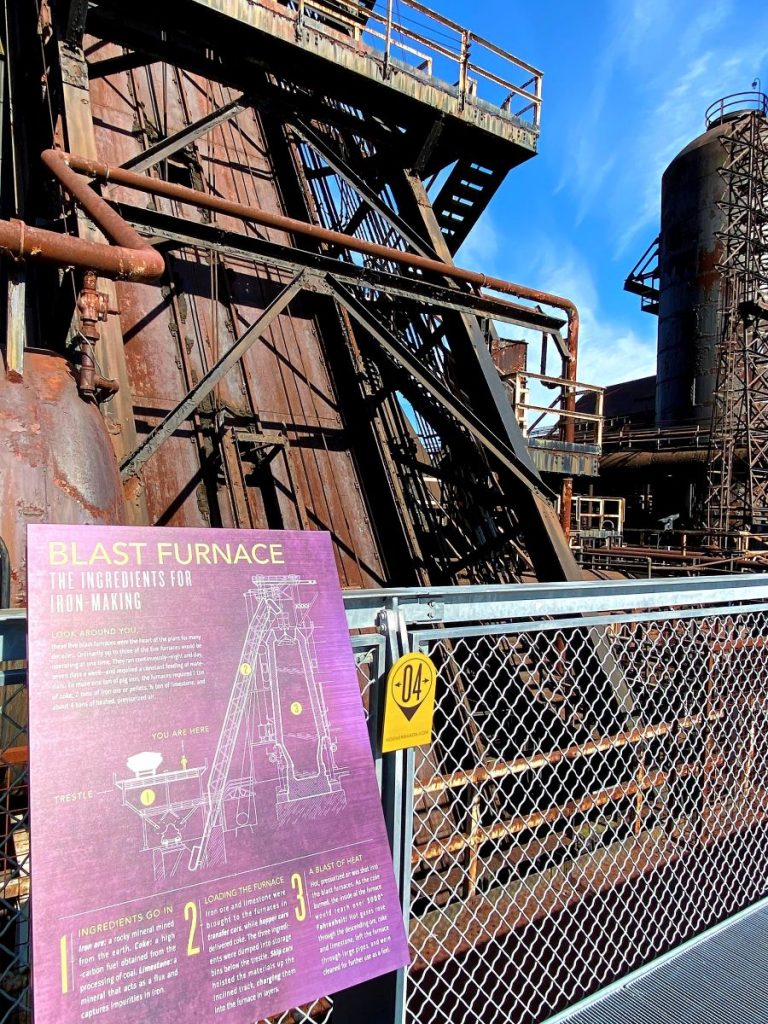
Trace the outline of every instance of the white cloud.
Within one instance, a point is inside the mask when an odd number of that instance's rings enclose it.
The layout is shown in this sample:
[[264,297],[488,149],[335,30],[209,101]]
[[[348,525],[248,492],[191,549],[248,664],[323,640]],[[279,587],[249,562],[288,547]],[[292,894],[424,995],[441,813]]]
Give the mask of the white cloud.
[[[657,320],[653,317],[647,316],[647,331],[640,333],[631,326],[607,314],[601,305],[595,283],[584,259],[574,250],[566,246],[556,248],[548,240],[535,248],[540,256],[532,268],[531,278],[539,289],[570,298],[578,307],[580,318],[580,335],[578,365],[578,377],[581,382],[605,386],[655,373]],[[526,337],[531,343],[529,364],[531,369],[538,369],[538,336],[530,332]],[[551,350],[548,374],[559,375],[560,369],[554,354]],[[503,335],[521,337],[521,332],[502,325],[500,330]],[[556,315],[560,315],[556,309],[551,311]]]
[[492,217],[486,211],[473,228],[459,250],[456,261],[461,266],[490,273],[499,253],[499,235]]
[[686,0],[672,5],[666,0],[616,0],[602,47],[603,55],[592,72],[591,100],[583,117],[573,114],[568,151],[573,155],[558,188],[570,190],[575,197],[575,222],[579,224],[590,213],[609,223],[616,242],[612,256],[624,256],[630,246],[648,242],[658,223],[661,174],[678,151],[704,130],[703,115],[708,104],[720,96],[747,89],[767,60],[768,9],[762,8],[745,32],[743,16],[734,11],[733,0],[711,0],[706,4]]
[[578,377],[582,382],[606,385],[655,373],[656,319],[648,316],[648,331],[643,335],[638,334],[633,328],[606,315],[601,306],[595,284],[584,260],[571,251],[562,261],[553,262],[550,256],[537,279],[543,281],[542,288],[566,296],[576,303],[580,316],[580,336]]

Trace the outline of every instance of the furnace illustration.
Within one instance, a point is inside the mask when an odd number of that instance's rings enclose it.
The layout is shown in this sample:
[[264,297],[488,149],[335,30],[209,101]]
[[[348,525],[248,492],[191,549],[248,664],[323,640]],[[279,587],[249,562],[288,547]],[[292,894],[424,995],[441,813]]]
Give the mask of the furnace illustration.
[[115,783],[122,793],[123,804],[140,817],[143,829],[142,851],[152,851],[154,877],[158,881],[174,877],[186,864],[190,847],[189,836],[200,835],[204,821],[205,793],[203,777],[207,770],[207,765],[189,768],[185,758],[181,758],[179,770],[158,771],[164,759],[160,752],[146,751],[130,757],[126,765],[133,775],[123,779],[115,778]]
[[114,780],[126,804],[143,822],[143,850],[152,852],[156,880],[174,876],[180,868],[191,870],[226,862],[227,833],[279,828],[294,822],[340,812],[347,804],[342,779],[346,772],[336,764],[336,747],[317,670],[312,610],[317,582],[292,576],[254,576],[245,597],[248,616],[247,632],[235,673],[210,769],[207,764],[190,767],[183,756],[181,770],[159,771],[164,756],[158,752],[144,752],[129,759],[130,778]]

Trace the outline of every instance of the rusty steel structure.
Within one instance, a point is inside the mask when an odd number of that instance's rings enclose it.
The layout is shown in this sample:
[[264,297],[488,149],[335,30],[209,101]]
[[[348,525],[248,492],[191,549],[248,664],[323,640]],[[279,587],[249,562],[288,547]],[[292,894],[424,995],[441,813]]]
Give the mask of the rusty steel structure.
[[713,401],[708,460],[706,514],[707,526],[717,531],[768,529],[768,96],[762,95],[755,109],[745,111],[740,107],[735,118],[722,102],[709,112],[711,118],[731,122],[721,140],[726,156],[722,172],[724,192],[721,204],[726,221],[722,236],[722,254],[719,269],[722,276],[718,324],[717,371]]
[[[346,586],[511,581],[525,573],[551,580],[579,577],[554,505],[555,489],[561,493],[560,522],[570,520],[571,464],[541,478],[491,356],[498,321],[532,329],[555,341],[561,359],[562,439],[574,448],[579,311],[565,298],[454,265],[454,255],[510,169],[535,154],[540,123],[541,72],[413,0],[399,20],[390,5],[354,0],[300,2],[186,0],[183,15],[142,1],[128,8],[114,0],[31,0],[5,6],[1,246],[7,294],[4,350],[7,387],[27,380],[29,349],[42,349],[70,359],[79,394],[101,418],[103,432],[123,479],[123,501],[111,506],[113,523],[330,529],[342,580]],[[0,529],[10,555],[13,602],[24,604],[24,496],[15,493]],[[69,520],[92,522],[94,501],[73,483],[78,467],[69,460],[52,480],[42,458],[49,485],[79,495]],[[91,449],[100,464],[110,450],[103,445]],[[56,518],[45,506],[37,518]]]
[[[412,0],[252,0],[131,0],[1,0],[0,280],[6,291],[0,395],[0,475],[7,498],[0,516],[0,652],[4,886],[0,909],[11,922],[0,942],[0,1020],[24,1024],[29,1009],[27,735],[23,625],[26,524],[33,521],[328,530],[333,542],[413,955],[409,970],[285,1013],[279,1021],[324,1023],[506,1020],[538,1024],[574,999],[767,892],[765,761],[765,582],[610,585],[584,583],[568,542],[574,475],[595,473],[602,440],[603,390],[578,381],[579,315],[570,299],[455,265],[459,248],[510,170],[537,152],[542,72]],[[434,743],[420,751],[380,755],[375,738],[387,672],[405,651],[429,653],[441,674]],[[524,341],[500,337],[499,323],[537,332],[543,341],[540,373],[527,368]],[[615,462],[663,464],[667,452],[612,453]],[[594,498],[593,533],[607,534],[606,498]],[[652,251],[639,272],[645,289],[655,289]],[[556,391],[553,405],[528,395],[537,385]],[[547,374],[547,345],[557,353],[557,373]],[[687,460],[701,471],[708,456],[703,448]],[[503,586],[524,577],[540,580],[532,587]]]
[[[768,98],[763,92],[746,92],[720,98],[705,111],[705,131],[674,158],[662,177],[661,230],[625,281],[625,289],[641,296],[643,309],[659,316],[656,377],[624,384],[625,399],[606,397],[614,422],[606,424],[601,472],[607,478],[607,490],[627,498],[630,524],[627,547],[605,552],[590,564],[633,571],[695,574],[710,571],[761,570],[768,568],[763,534],[768,530],[768,284]],[[649,383],[656,402],[639,396]]]

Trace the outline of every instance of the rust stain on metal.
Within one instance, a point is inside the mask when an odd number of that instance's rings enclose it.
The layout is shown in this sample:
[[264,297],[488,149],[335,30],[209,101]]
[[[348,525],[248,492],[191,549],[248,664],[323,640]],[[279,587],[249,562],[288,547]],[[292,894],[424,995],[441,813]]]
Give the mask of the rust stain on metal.
[[719,268],[722,261],[723,251],[723,242],[719,239],[712,250],[700,250],[699,255],[697,276],[703,288],[709,293],[718,286],[721,276]]
[[27,522],[91,523],[120,524],[124,519],[122,488],[108,435],[99,411],[79,398],[73,368],[62,356],[29,348],[25,354],[25,375],[23,383],[12,383],[0,377],[0,471],[6,494],[18,496],[17,500],[4,502],[0,511],[0,534],[7,545],[14,570],[11,599],[15,606],[25,601],[25,561],[26,527]]

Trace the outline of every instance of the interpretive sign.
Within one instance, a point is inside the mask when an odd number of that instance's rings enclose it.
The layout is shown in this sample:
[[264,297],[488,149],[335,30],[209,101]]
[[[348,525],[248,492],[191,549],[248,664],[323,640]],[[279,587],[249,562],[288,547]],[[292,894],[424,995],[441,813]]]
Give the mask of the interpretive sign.
[[200,1021],[251,1022],[399,967],[407,961],[407,946],[345,616],[329,536],[324,533],[39,526],[28,531],[30,752],[34,995],[36,1020],[60,1024]]

